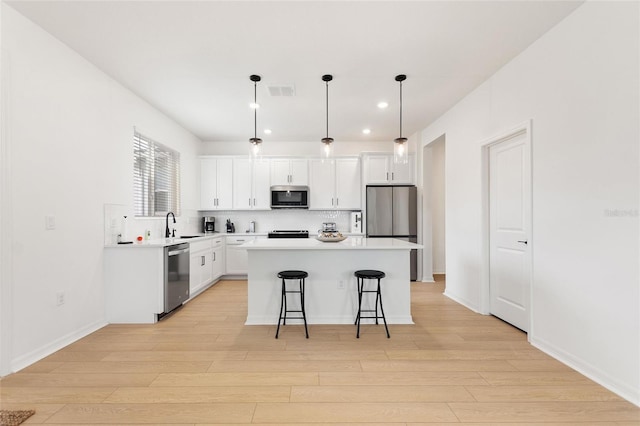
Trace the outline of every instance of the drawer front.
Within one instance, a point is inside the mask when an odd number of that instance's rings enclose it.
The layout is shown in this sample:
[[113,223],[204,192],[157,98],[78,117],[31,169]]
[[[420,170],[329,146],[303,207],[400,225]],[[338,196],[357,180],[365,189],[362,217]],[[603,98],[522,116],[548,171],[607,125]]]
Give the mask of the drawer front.
[[252,241],[255,239],[255,236],[227,236],[226,239],[226,244],[229,245],[237,245]]
[[189,243],[190,251],[191,252],[197,252],[202,250],[206,250],[212,248],[212,240],[210,239],[206,239],[208,240],[191,242]]

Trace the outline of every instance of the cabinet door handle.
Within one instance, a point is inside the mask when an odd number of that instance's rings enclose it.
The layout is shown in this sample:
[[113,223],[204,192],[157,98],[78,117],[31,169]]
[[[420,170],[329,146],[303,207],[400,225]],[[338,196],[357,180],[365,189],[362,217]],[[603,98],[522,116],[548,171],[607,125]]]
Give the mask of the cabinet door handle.
[[386,172],[386,180],[389,180],[389,172]]
[[525,244],[525,245],[529,243],[528,242],[527,240],[519,240],[516,242],[520,243]]
[[216,254],[217,253],[213,252],[213,260],[215,263],[216,259]]
[[205,256],[201,256],[201,266],[204,266],[205,264]]
[[249,200],[248,203],[250,207],[251,205],[251,198],[247,199]]
[[394,172],[392,172],[392,180],[395,180],[394,176]]
[[339,206],[339,198],[336,197],[336,206]]
[[255,208],[256,204],[256,201],[254,197],[253,201],[253,205]]

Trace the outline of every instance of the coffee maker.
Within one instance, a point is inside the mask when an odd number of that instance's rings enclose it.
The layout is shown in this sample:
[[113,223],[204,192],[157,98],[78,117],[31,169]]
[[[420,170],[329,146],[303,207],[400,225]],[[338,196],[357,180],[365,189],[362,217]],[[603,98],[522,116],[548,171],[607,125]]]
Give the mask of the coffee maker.
[[211,233],[215,232],[215,217],[203,217],[203,232],[206,233]]

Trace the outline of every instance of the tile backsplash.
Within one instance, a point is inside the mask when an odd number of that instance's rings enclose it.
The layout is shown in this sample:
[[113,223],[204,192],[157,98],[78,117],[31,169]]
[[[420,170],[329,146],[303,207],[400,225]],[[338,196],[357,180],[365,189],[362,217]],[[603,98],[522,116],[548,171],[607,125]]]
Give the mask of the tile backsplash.
[[[176,236],[202,233],[202,217],[207,216],[214,216],[216,221],[215,226],[216,232],[226,233],[226,220],[230,219],[235,225],[236,233],[245,233],[249,228],[249,223],[253,220],[256,224],[255,232],[266,233],[275,229],[287,230],[292,229],[308,230],[312,236],[321,228],[323,222],[335,222],[338,230],[342,232],[350,232],[350,211],[329,211],[284,209],[283,210],[251,211],[205,211],[187,210],[177,217],[175,225],[170,218],[170,229],[176,229]],[[122,241],[134,241],[139,236],[143,237],[148,229],[151,239],[164,238],[165,228],[165,217],[151,218],[134,218],[126,205],[105,204],[104,208],[105,236],[105,244],[115,244],[120,233]]]
[[261,233],[266,233],[275,229],[286,230],[308,230],[311,234],[315,234],[322,226],[322,222],[335,222],[338,230],[342,232],[349,232],[350,224],[350,211],[318,210],[311,210],[281,209],[283,210],[253,211],[218,211],[200,212],[204,216],[212,216],[216,218],[216,231],[221,232],[226,232],[226,220],[228,219],[235,224],[236,233],[245,233],[249,228],[249,223],[254,220],[256,224],[256,232]]

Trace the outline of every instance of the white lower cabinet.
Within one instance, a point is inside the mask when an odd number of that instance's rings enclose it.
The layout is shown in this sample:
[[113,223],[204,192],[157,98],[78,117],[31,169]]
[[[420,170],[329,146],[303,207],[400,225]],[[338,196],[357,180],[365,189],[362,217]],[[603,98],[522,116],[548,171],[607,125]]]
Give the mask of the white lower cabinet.
[[214,281],[226,273],[225,255],[224,242],[222,237],[213,240],[213,245],[212,274],[212,278]]
[[248,259],[247,250],[240,246],[245,243],[254,240],[255,236],[236,236],[226,236],[226,275],[248,275]]
[[189,288],[191,298],[212,280],[212,247],[211,240],[204,240],[206,241],[192,242],[190,244],[190,283]]
[[191,298],[198,294],[214,281],[224,274],[223,236],[213,239],[209,239],[202,241],[190,242],[190,296]]

